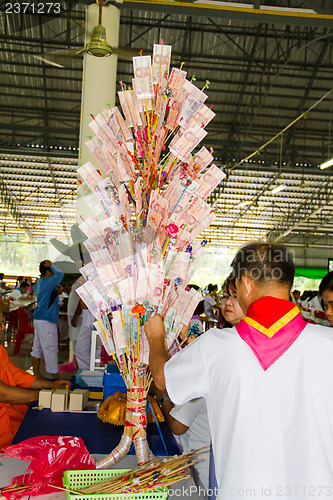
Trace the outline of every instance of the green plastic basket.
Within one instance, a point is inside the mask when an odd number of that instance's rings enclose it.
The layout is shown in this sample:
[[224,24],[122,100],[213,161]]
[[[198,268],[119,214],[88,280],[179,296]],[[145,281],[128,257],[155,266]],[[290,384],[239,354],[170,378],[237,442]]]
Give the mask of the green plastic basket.
[[[98,481],[104,481],[115,476],[131,470],[132,469],[107,469],[103,470],[88,470],[64,471],[63,486],[74,491],[78,490]],[[68,492],[67,493],[67,500],[105,500],[109,499],[116,500],[137,500],[141,499],[150,500],[163,500],[168,498],[168,488],[164,487],[164,488],[159,487],[158,490],[151,490],[141,493],[127,493],[105,494],[100,494],[80,495]]]

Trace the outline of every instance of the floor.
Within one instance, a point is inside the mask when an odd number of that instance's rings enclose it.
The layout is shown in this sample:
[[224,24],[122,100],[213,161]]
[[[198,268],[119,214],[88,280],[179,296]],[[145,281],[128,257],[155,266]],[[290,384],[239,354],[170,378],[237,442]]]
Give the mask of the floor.
[[[33,339],[33,334],[26,334],[23,340],[18,354],[12,355],[15,343],[15,335],[7,334],[6,333],[4,341],[4,347],[9,357],[13,362],[17,366],[22,369],[32,374],[33,375],[31,358],[30,353],[32,349]],[[59,366],[63,364],[68,362],[69,352],[69,342],[63,341],[59,344],[59,350],[58,354]],[[53,378],[45,370],[45,366],[42,360],[41,367],[41,375],[46,378]],[[67,378],[66,376],[62,377],[63,378]]]

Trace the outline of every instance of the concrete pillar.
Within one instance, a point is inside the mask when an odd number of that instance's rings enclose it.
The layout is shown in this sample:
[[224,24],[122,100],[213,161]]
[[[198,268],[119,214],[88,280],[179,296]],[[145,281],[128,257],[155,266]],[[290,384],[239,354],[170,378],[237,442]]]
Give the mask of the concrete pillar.
[[[81,115],[79,153],[79,163],[83,165],[89,160],[96,168],[101,169],[97,161],[84,144],[90,138],[88,137],[94,135],[89,127],[90,120],[92,120],[90,114],[96,115],[106,108],[108,104],[115,106],[116,88],[117,64],[117,55],[113,55],[106,57],[95,57],[86,53],[85,52],[83,66],[83,76],[81,110]],[[114,5],[104,6],[102,12],[102,24],[106,29],[106,38],[111,47],[118,47],[120,16],[119,10]],[[86,16],[86,36],[85,45],[91,40],[94,28],[98,23],[98,19],[99,7],[97,3],[88,6]],[[85,196],[85,192],[78,184],[77,211],[77,222],[80,223],[80,215],[84,216],[87,211],[86,203],[81,199]]]

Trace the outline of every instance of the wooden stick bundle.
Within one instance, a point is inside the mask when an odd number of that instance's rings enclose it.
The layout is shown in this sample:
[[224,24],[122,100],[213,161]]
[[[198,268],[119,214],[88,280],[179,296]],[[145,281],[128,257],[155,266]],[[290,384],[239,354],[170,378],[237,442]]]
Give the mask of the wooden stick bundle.
[[186,469],[195,464],[193,458],[203,453],[206,453],[210,450],[201,451],[205,448],[201,448],[178,456],[170,457],[147,463],[141,466],[116,476],[107,480],[104,480],[80,489],[80,493],[84,495],[122,493],[127,492],[146,491],[160,486],[164,487],[189,477]]

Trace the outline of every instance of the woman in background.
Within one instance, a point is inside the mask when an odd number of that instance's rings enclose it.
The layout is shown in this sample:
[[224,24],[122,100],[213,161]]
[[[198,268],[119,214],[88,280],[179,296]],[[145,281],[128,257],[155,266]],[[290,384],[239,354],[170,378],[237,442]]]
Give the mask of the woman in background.
[[240,320],[244,319],[245,315],[238,302],[236,295],[235,279],[230,275],[225,281],[222,287],[223,295],[222,293],[221,304],[222,314],[226,322],[224,325],[224,328],[232,327],[238,324]]

